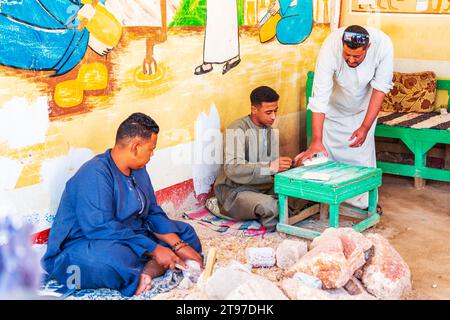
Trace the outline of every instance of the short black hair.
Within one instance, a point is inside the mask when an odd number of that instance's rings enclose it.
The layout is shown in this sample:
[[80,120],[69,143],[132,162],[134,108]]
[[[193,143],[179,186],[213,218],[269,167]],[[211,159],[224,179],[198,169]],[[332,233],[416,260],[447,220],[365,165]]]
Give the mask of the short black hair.
[[159,134],[159,127],[155,121],[149,116],[145,114],[137,112],[132,114],[125,120],[121,123],[117,131],[116,136],[116,144],[126,139],[138,137],[148,140],[152,134]]
[[350,48],[352,49],[356,49],[361,47],[366,48],[369,42],[369,34],[367,30],[361,26],[357,25],[351,25],[345,29],[342,38],[342,42]]
[[250,97],[251,105],[256,107],[260,107],[261,106],[263,102],[274,102],[279,100],[279,96],[277,92],[273,89],[267,86],[261,86],[256,88],[251,92]]

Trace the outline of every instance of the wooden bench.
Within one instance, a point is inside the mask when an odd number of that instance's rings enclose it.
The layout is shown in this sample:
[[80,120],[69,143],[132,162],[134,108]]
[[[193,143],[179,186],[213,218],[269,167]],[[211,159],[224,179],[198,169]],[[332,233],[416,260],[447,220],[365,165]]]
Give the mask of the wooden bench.
[[[391,125],[377,124],[374,136],[400,139],[410,150],[414,156],[414,165],[377,161],[378,168],[382,169],[383,173],[413,177],[415,178],[415,186],[419,188],[423,186],[426,179],[450,182],[450,130],[428,129],[421,129]],[[438,143],[446,144],[446,164],[444,169],[430,168],[426,166],[426,156],[428,151]],[[450,112],[450,79],[437,79],[437,90],[443,90],[447,91],[449,95],[448,104],[448,109]],[[307,145],[310,145],[312,137],[312,112],[307,109],[306,119]],[[312,93],[314,74],[311,70],[307,75],[306,92],[306,105],[308,105],[309,99]]]

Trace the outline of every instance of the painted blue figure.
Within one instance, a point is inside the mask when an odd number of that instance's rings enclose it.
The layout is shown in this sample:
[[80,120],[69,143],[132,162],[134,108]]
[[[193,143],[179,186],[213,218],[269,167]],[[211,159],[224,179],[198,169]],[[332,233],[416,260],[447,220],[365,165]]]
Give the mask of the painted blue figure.
[[[79,30],[80,20],[77,16],[80,9],[87,5],[83,5],[81,0],[1,0],[0,5],[0,65],[8,66],[22,69],[56,71],[55,75],[61,75],[69,71],[77,65],[85,55],[89,41],[89,31],[85,28]],[[100,0],[103,5],[106,0]]]
[[138,295],[151,289],[151,279],[161,275],[168,269],[174,269],[176,264],[186,267],[185,260],[195,260],[202,266],[201,243],[193,228],[185,222],[171,220],[157,203],[151,181],[145,167],[153,154],[156,145],[159,128],[152,118],[142,113],[134,113],[119,126],[114,147],[86,162],[66,184],[49,236],[47,251],[42,260],[43,267],[48,273],[48,278],[54,278],[67,289],[84,289],[107,288],[118,290],[125,296]]
[[313,7],[312,0],[276,0],[275,7],[279,7],[279,13],[282,17],[280,21],[278,22],[276,30],[276,35],[279,42],[283,44],[297,44],[303,42],[310,34],[312,30],[313,20]]

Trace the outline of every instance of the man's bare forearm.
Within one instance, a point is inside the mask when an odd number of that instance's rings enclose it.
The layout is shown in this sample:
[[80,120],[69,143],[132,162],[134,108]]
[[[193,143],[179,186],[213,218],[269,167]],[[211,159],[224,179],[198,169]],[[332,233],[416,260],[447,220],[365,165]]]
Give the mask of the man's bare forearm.
[[373,89],[368,108],[367,112],[362,124],[361,123],[361,127],[365,128],[367,131],[370,129],[378,115],[380,110],[381,110],[382,103],[385,96],[384,92]]
[[154,233],[155,236],[161,241],[171,246],[180,241],[180,240],[179,236],[175,233],[162,234]]
[[323,130],[323,126],[325,117],[325,113],[312,112],[312,142],[318,142],[322,143]]

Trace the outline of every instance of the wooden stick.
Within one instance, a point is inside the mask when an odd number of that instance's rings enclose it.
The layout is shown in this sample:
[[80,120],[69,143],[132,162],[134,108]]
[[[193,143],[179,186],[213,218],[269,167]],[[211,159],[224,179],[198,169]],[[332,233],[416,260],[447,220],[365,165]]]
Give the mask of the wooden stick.
[[206,260],[205,268],[203,274],[203,281],[202,279],[203,284],[207,282],[205,281],[211,276],[215,262],[216,262],[217,250],[215,247],[211,247],[208,252],[207,257],[207,262]]

